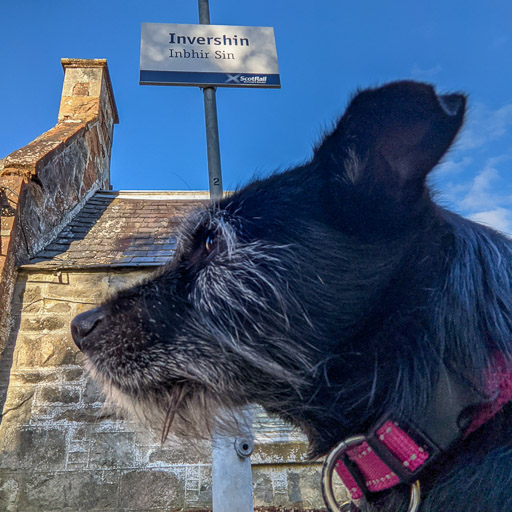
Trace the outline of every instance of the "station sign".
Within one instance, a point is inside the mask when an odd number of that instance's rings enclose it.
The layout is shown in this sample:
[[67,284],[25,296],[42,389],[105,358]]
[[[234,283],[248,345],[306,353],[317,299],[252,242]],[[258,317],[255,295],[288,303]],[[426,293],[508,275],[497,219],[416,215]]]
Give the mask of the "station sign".
[[140,74],[138,82],[142,85],[163,85],[231,87],[256,87],[277,88],[281,87],[274,32],[273,27],[246,27],[201,24],[197,25],[150,23],[143,23],[141,33]]

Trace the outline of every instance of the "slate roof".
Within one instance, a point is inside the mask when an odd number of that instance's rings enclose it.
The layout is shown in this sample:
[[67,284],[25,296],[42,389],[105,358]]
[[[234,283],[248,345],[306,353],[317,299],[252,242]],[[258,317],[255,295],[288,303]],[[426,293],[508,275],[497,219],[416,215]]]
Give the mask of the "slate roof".
[[208,200],[208,192],[115,192],[101,191],[92,196],[82,209],[44,250],[40,252],[26,266],[40,268],[79,268],[121,266],[155,266],[167,263],[176,251],[176,232],[182,218],[189,212]]

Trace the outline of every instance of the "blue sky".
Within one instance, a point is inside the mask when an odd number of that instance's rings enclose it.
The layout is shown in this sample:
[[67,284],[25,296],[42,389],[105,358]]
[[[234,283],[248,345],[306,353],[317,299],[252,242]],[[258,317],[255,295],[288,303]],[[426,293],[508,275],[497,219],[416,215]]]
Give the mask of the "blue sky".
[[[363,0],[356,2],[341,0],[262,0],[254,1],[210,0],[211,20],[213,24],[274,26],[282,84],[281,90],[245,89],[218,89],[217,94],[224,186],[227,190],[245,183],[253,176],[292,166],[309,158],[314,144],[343,110],[352,92],[359,87],[372,86],[396,79],[409,78],[433,82],[441,92],[464,91],[470,95],[467,123],[456,145],[432,177],[440,201],[459,212],[512,234],[512,2],[508,0],[434,0],[428,1],[394,0]],[[204,189],[208,187],[202,92],[198,88],[138,86],[140,23],[198,23],[197,1],[147,0],[143,2],[112,0],[79,2],[75,0],[0,0],[0,158],[27,143],[56,123],[62,84],[61,57],[107,58],[120,117],[115,130],[112,163],[112,181],[115,189]]]

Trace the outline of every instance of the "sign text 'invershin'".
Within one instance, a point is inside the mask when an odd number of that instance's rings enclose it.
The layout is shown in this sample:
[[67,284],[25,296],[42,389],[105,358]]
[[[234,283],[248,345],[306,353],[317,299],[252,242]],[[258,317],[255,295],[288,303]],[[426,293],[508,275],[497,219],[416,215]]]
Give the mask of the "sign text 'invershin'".
[[158,24],[150,23],[142,23],[141,46],[140,83],[146,85],[181,85],[253,87],[281,87],[273,27],[248,27],[208,25]]

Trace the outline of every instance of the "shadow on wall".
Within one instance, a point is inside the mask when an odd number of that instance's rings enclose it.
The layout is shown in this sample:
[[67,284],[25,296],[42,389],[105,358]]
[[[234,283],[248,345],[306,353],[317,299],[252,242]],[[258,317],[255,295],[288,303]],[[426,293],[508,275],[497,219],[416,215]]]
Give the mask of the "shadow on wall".
[[[5,404],[10,381],[10,377],[13,360],[14,351],[16,343],[16,333],[20,330],[22,309],[20,307],[16,312],[17,314],[11,315],[11,322],[10,335],[0,355],[0,426],[4,417],[9,411],[4,409]],[[26,287],[25,282],[21,282],[18,289],[19,294],[18,296],[23,297]]]

